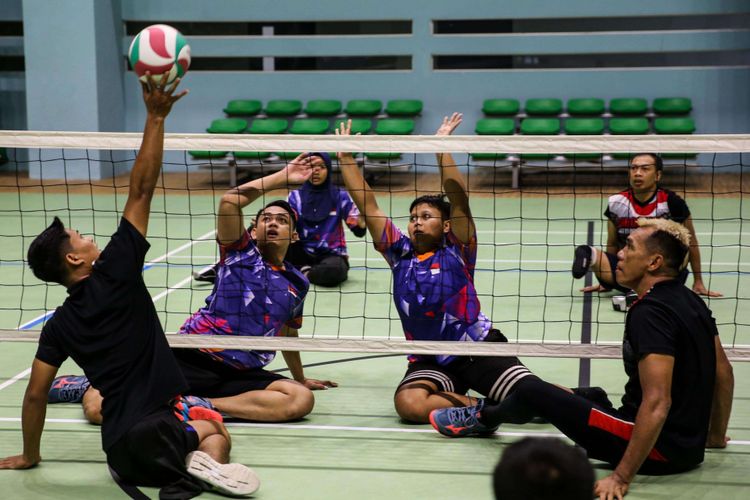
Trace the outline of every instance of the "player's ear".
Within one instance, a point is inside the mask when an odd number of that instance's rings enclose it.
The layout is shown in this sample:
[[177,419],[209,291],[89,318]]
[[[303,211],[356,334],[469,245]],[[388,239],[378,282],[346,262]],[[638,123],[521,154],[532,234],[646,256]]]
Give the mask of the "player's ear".
[[74,267],[78,267],[80,265],[84,262],[84,260],[78,256],[78,254],[70,252],[65,254],[65,262],[69,265]]
[[252,224],[250,228],[250,233],[251,239],[256,240],[257,240],[257,237],[256,224]]
[[648,270],[652,272],[656,271],[662,268],[664,264],[664,257],[660,254],[657,253],[652,256],[650,262],[648,266]]
[[294,243],[298,241],[299,240],[299,236],[296,230],[292,230],[291,235],[291,243]]
[[448,233],[450,232],[451,227],[451,223],[450,219],[447,219],[443,221],[443,232],[447,234]]
[[663,171],[661,170],[657,170],[656,173],[656,181],[659,182],[662,176]]

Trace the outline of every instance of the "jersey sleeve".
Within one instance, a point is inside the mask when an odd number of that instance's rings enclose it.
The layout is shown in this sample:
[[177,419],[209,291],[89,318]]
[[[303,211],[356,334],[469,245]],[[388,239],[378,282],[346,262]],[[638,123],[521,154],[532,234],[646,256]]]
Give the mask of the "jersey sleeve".
[[604,216],[609,220],[613,222],[616,226],[617,222],[617,217],[613,211],[611,209],[612,200],[611,196],[608,200],[608,202],[607,207],[604,212]]
[[339,208],[343,218],[348,227],[353,230],[358,227],[358,223],[360,214],[359,210],[347,192],[342,190],[340,194]]
[[246,229],[243,233],[242,237],[238,240],[232,243],[225,245],[219,243],[220,257],[221,262],[223,262],[228,252],[235,251],[242,251],[254,247],[254,243],[250,235],[249,231]]
[[145,238],[127,219],[123,217],[116,231],[93,265],[95,271],[119,280],[128,281],[141,277],[146,253],[151,246]]
[[661,354],[674,356],[676,352],[676,346],[679,322],[664,309],[648,303],[642,303],[632,308],[630,314],[632,314],[628,321],[630,336],[634,340],[633,346],[639,359],[649,354]]
[[690,211],[685,201],[680,196],[669,190],[668,195],[667,202],[669,209],[671,219],[679,223],[684,223],[691,215]]
[[289,328],[298,329],[302,328],[303,318],[304,301],[301,301],[294,309],[292,313],[291,318],[285,323]]
[[448,242],[458,251],[467,269],[470,273],[473,276],[476,263],[478,242],[477,240],[476,229],[475,229],[470,238],[468,243],[464,243],[458,239],[458,237],[451,231],[447,235]]
[[393,224],[392,219],[387,218],[383,232],[379,241],[374,242],[375,249],[383,255],[391,268],[394,267],[395,263],[411,249],[409,238],[401,232],[401,230]]
[[53,366],[60,367],[64,361],[69,357],[60,347],[56,340],[53,323],[48,322],[42,330],[39,341],[35,357],[41,361]]
[[302,212],[301,205],[301,200],[299,190],[294,190],[289,193],[287,200],[291,207],[297,215],[298,220]]

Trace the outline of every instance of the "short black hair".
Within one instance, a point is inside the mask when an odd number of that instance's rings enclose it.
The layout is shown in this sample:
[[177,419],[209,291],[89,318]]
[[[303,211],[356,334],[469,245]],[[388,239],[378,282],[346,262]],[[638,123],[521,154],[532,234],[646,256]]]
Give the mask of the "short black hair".
[[650,156],[653,160],[657,171],[663,171],[664,165],[662,157],[659,154],[650,152],[645,152],[641,153],[633,154],[630,159],[631,161],[635,158],[639,156]]
[[494,471],[493,478],[493,487],[496,499],[509,500],[544,500],[548,499],[571,500],[588,500],[592,499],[595,476],[593,469],[583,452],[556,438],[525,438],[510,445],[503,454]]
[[70,236],[66,231],[63,223],[58,217],[54,217],[52,223],[33,240],[27,251],[27,262],[34,275],[42,281],[63,284],[67,280],[68,271],[65,265],[65,255],[70,249]]
[[424,195],[416,198],[411,204],[409,208],[409,214],[417,206],[421,204],[426,204],[433,207],[438,208],[441,213],[442,218],[446,220],[450,219],[451,206],[450,202],[446,200],[444,194],[440,194],[438,195]]
[[667,231],[656,229],[647,236],[644,242],[649,251],[661,254],[664,259],[665,266],[670,276],[678,276],[682,270],[686,261],[686,257],[689,251],[689,247]]
[[257,221],[261,214],[268,208],[272,206],[277,206],[283,209],[288,212],[292,226],[292,230],[296,229],[297,221],[297,214],[288,202],[284,200],[275,200],[268,203],[258,210],[255,220],[254,224],[257,225]]

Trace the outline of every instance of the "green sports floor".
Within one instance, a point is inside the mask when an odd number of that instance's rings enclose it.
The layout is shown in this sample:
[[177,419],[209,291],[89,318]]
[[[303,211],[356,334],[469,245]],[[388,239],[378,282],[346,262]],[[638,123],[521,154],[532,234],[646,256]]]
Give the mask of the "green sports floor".
[[[284,499],[388,498],[392,499],[491,498],[490,474],[505,446],[525,435],[559,435],[550,425],[503,426],[492,438],[451,440],[436,434],[430,426],[402,424],[393,409],[392,394],[405,369],[405,357],[367,354],[302,353],[308,377],[337,380],[340,387],[316,393],[315,411],[302,421],[285,424],[231,423],[234,444],[231,458],[255,468],[263,483],[255,498]],[[472,198],[480,246],[475,279],[484,310],[512,341],[579,342],[583,317],[582,281],[572,281],[569,270],[573,247],[587,241],[588,221],[593,221],[593,242],[604,243],[601,217],[605,201],[599,198],[491,196]],[[114,229],[124,196],[30,192],[17,196],[0,194],[0,280],[1,328],[39,330],[43,317],[64,299],[64,289],[41,285],[21,263],[26,246],[54,214],[83,233],[94,234],[102,246]],[[168,332],[174,332],[189,313],[200,306],[210,287],[192,281],[191,272],[213,262],[217,255],[212,239],[216,197],[205,194],[172,194],[156,197],[149,231],[152,244],[144,276]],[[84,422],[80,405],[50,405],[42,445],[43,464],[30,471],[0,471],[3,499],[78,498],[125,498],[108,474],[97,428]],[[748,207],[740,198],[696,198],[688,198],[702,247],[706,284],[726,295],[710,301],[725,345],[750,345],[749,277],[750,255],[746,255]],[[313,289],[307,297],[302,336],[377,337],[403,338],[390,299],[390,273],[369,243],[349,236],[352,267],[349,280],[338,290]],[[707,451],[705,463],[693,472],[669,477],[638,476],[627,498],[746,498],[750,487],[750,404],[750,364],[734,363],[736,386],[728,449]],[[0,349],[0,457],[21,452],[21,403],[35,344],[5,342]],[[621,339],[624,314],[612,310],[609,295],[592,297],[592,343],[616,343]],[[524,358],[524,362],[544,379],[571,386],[578,384],[580,362],[575,359]],[[614,401],[620,398],[625,379],[620,361],[592,360],[590,384],[605,387]],[[380,197],[381,206],[389,213],[405,216],[411,196]],[[80,373],[80,369],[68,362],[59,373]],[[281,356],[270,368],[285,369]],[[598,478],[608,471],[595,462]],[[143,488],[144,493],[156,498],[156,489]],[[404,228],[405,217],[395,222]]]

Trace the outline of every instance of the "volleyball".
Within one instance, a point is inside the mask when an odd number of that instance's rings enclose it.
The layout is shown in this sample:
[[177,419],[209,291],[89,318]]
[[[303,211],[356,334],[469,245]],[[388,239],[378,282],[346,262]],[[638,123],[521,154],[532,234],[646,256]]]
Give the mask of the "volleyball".
[[147,26],[133,39],[129,49],[129,62],[141,81],[146,82],[145,72],[149,71],[154,76],[159,76],[168,72],[168,84],[178,77],[182,77],[187,71],[191,61],[190,48],[182,34],[173,27],[162,24]]

